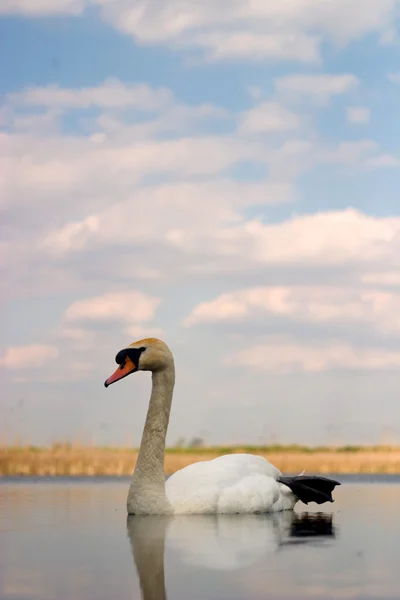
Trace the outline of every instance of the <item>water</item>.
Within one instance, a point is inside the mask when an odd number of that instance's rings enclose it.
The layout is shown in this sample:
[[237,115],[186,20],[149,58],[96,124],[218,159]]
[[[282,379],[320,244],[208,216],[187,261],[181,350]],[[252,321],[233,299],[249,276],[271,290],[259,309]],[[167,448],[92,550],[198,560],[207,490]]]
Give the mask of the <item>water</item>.
[[128,482],[127,478],[63,479],[0,479],[0,600],[111,600],[138,599],[252,600],[258,599],[301,600],[307,598],[354,599],[400,599],[400,517],[400,477],[337,477],[344,484],[335,490],[336,503],[322,506],[324,513],[319,513],[316,505],[297,505],[295,514],[287,513],[271,516],[193,516],[169,518],[143,517],[126,517],[125,504]]

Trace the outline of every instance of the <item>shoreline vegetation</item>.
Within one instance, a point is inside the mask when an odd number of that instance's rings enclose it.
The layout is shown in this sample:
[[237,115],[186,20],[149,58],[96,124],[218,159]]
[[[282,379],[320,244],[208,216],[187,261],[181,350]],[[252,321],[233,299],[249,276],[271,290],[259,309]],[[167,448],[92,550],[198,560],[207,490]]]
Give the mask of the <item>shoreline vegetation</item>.
[[[308,447],[297,445],[280,445],[260,446],[240,445],[227,447],[171,447],[166,449],[165,460],[165,473],[170,474],[194,462],[211,459],[228,453],[249,453],[263,456],[269,460],[283,472],[296,474],[304,470],[309,474],[400,474],[400,446],[353,446],[331,447]],[[21,446],[0,446],[0,476],[123,476],[132,474],[137,458],[138,450],[129,448],[95,447],[66,443],[56,443],[49,447]]]

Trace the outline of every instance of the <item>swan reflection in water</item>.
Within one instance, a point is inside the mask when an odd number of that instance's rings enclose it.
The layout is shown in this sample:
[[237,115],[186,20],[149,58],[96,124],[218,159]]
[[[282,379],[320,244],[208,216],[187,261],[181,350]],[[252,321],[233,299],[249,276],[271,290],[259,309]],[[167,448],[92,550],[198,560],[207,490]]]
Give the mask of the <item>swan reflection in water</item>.
[[164,570],[164,553],[166,540],[169,549],[177,553],[182,564],[220,571],[231,571],[247,567],[293,544],[306,543],[326,543],[327,538],[332,538],[336,535],[332,515],[321,513],[304,513],[300,515],[292,511],[263,515],[233,515],[145,516],[133,515],[127,517],[127,529],[133,556],[140,582],[143,600],[165,600],[166,596]]

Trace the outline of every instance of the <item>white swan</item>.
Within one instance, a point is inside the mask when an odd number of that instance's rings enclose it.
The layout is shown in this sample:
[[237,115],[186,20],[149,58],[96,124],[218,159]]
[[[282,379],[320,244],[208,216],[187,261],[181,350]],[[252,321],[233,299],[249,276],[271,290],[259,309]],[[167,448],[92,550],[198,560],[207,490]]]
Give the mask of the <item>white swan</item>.
[[293,509],[299,499],[305,502],[314,501],[320,504],[332,500],[331,492],[339,482],[320,477],[283,477],[279,470],[264,458],[256,455],[240,454],[225,455],[212,460],[195,463],[176,472],[165,482],[164,467],[165,442],[169,419],[175,379],[174,359],[168,346],[159,339],[149,338],[134,343],[118,352],[115,359],[119,367],[105,382],[105,387],[139,370],[152,371],[152,391],[140,448],[127,499],[128,514],[198,514],[274,512]]

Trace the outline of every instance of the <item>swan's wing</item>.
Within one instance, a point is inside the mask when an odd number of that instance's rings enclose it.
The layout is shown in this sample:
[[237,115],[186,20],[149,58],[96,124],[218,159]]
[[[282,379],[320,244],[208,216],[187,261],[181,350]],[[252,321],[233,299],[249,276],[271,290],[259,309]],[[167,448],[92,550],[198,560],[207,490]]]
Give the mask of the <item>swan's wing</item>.
[[282,486],[276,482],[281,472],[263,458],[258,456],[237,454],[223,456],[213,460],[195,463],[177,472],[168,479],[166,485],[166,490],[168,498],[177,513],[237,513],[264,512],[272,510],[273,505],[280,499]]

